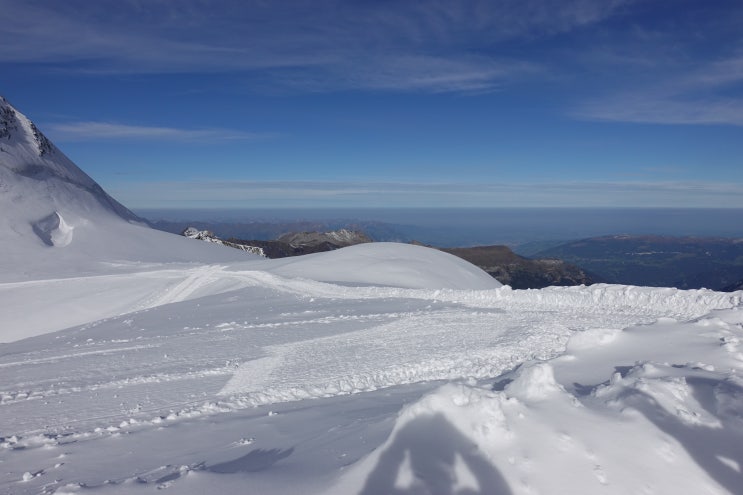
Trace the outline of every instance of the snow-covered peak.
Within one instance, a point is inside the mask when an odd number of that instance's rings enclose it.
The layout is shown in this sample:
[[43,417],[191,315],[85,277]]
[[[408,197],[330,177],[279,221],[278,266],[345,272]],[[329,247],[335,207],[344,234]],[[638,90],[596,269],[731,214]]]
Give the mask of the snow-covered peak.
[[42,192],[42,198],[35,198],[32,214],[47,216],[56,211],[64,213],[64,210],[74,209],[71,199],[79,196],[80,190],[91,196],[95,203],[85,205],[88,210],[92,209],[107,212],[128,221],[142,221],[136,215],[112,198],[92,179],[59,150],[36,126],[31,120],[11,105],[4,97],[0,97],[0,192],[10,192],[13,188],[17,193],[14,199],[21,201],[23,196],[31,190]]
[[245,245],[223,240],[218,237],[212,232],[208,230],[199,230],[194,227],[187,227],[182,233],[183,236],[192,239],[199,240],[229,247],[257,255],[264,258],[266,257],[264,250],[260,247]]
[[97,184],[62,153],[54,145],[28,118],[13,107],[5,98],[0,96],[0,162],[3,166],[23,176],[40,179],[51,175],[86,188],[94,188]]
[[106,193],[104,189],[60,151],[37,127],[33,122],[14,107],[5,98],[0,97],[0,243],[0,280],[20,280],[41,276],[64,276],[94,271],[98,263],[142,262],[168,259],[172,261],[219,261],[244,257],[246,253],[234,253],[226,249],[197,245],[178,236],[161,233],[147,227],[145,222]]

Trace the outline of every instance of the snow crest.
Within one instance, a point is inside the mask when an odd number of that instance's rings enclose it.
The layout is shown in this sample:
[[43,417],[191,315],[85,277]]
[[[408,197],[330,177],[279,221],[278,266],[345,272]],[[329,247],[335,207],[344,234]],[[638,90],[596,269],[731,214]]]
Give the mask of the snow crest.
[[54,213],[32,224],[33,230],[46,245],[50,246],[63,247],[69,245],[72,240],[74,227],[70,226],[64,219],[60,213],[55,211]]

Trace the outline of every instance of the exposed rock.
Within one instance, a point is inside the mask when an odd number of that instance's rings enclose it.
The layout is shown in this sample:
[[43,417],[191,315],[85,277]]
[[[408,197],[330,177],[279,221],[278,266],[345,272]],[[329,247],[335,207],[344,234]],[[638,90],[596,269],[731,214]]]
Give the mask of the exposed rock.
[[324,232],[301,232],[287,233],[280,236],[275,240],[283,243],[288,244],[295,248],[300,247],[316,247],[324,244],[328,244],[333,246],[342,247],[359,244],[373,242],[372,239],[362,232],[345,229],[334,230],[336,231]]
[[590,275],[577,266],[558,259],[530,259],[517,255],[506,246],[480,246],[467,248],[443,248],[442,250],[466,260],[481,268],[502,283],[516,289],[539,288],[550,286],[590,285],[599,281],[596,277]]
[[182,235],[189,238],[226,246],[244,251],[264,257],[267,257],[264,251],[261,247],[248,245],[223,240],[218,238],[213,232],[206,230],[201,231],[193,227],[189,227],[182,232]]
[[578,265],[597,274],[610,283],[644,286],[675,287],[681,289],[694,289],[705,288],[717,290],[735,286],[743,277],[743,239],[708,237],[681,237],[638,235],[615,235],[590,238],[570,242],[542,251],[538,256],[556,257]]
[[374,242],[371,238],[362,232],[345,229],[340,229],[335,231],[323,232],[301,232],[281,234],[277,240],[246,240],[231,238],[227,241],[235,244],[252,246],[261,248],[268,258],[282,258],[329,251],[353,245]]

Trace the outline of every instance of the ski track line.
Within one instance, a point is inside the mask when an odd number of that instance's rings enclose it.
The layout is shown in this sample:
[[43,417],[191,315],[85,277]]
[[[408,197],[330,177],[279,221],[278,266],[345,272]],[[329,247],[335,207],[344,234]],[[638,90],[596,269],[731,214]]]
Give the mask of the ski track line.
[[138,350],[155,348],[160,346],[160,344],[147,344],[149,345],[144,345],[107,349],[103,349],[92,351],[85,351],[77,353],[65,354],[47,357],[45,358],[37,358],[20,361],[16,361],[5,363],[0,363],[0,368],[4,368],[18,366],[38,364],[63,361],[69,359],[79,358],[83,356],[112,354],[117,353]]
[[31,389],[12,391],[0,391],[0,406],[30,400],[37,400],[78,393],[118,389],[130,386],[146,385],[176,382],[214,376],[223,376],[232,375],[235,370],[235,366],[224,366],[222,367],[210,368],[197,371],[190,371],[179,373],[163,373],[134,376],[112,381],[107,381],[79,386],[38,390]]

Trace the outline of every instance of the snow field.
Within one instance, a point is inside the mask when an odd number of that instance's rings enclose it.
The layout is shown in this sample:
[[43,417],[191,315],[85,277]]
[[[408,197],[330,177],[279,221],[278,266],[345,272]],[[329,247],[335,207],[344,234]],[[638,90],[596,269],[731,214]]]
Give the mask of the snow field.
[[[574,487],[613,482],[604,464],[619,463],[619,453],[600,461],[589,445],[602,427],[624,417],[621,408],[601,404],[597,418],[589,414],[590,397],[599,397],[607,384],[621,384],[614,367],[634,367],[638,358],[652,363],[661,348],[677,360],[665,362],[684,367],[718,366],[722,355],[728,367],[741,362],[739,325],[728,323],[735,310],[704,317],[712,308],[735,308],[742,295],[615,286],[514,291],[507,287],[488,290],[446,290],[346,286],[280,276],[236,264],[158,270],[89,280],[107,282],[110,298],[130,286],[153,287],[149,295],[129,303],[145,309],[5,345],[0,360],[0,423],[4,424],[1,445],[13,461],[5,466],[24,464],[22,459],[47,458],[46,449],[83,451],[120,437],[157,438],[156,432],[188,425],[196,435],[209,435],[205,426],[263,409],[265,415],[283,404],[303,404],[309,399],[373,396],[404,385],[412,388],[404,403],[440,383],[455,382],[413,408],[430,412],[421,429],[442,428],[449,439],[424,450],[454,442],[480,445],[481,454],[447,453],[462,488],[505,483],[515,493],[544,493],[558,474],[538,475],[528,467],[554,461],[531,441],[530,430],[554,439],[554,449],[582,444],[559,462],[592,467],[586,474],[564,482]],[[217,476],[186,454],[188,469],[148,467],[110,471],[117,483],[98,486],[103,492],[134,489],[124,481],[154,469],[158,474],[142,487],[173,486],[188,493]],[[371,476],[379,459],[371,455],[337,483],[352,483],[360,493],[370,478],[373,487],[390,481]],[[4,484],[31,494],[50,477],[26,468],[8,473]],[[62,479],[94,480],[90,465],[69,462]],[[408,453],[402,462],[402,485],[412,489],[424,482],[412,476],[415,455]],[[61,282],[83,288],[85,279],[26,283],[17,285],[42,292]],[[568,423],[558,431],[560,413],[569,421],[596,425],[583,437]],[[703,335],[691,332],[672,347],[665,343],[671,330],[690,327]],[[480,402],[464,429],[460,408]],[[518,455],[491,449],[515,443],[525,450]],[[482,385],[498,375],[507,383],[498,390]],[[336,478],[327,473],[316,493],[325,493]],[[76,490],[59,481],[51,484],[49,490]],[[374,446],[356,447],[356,457],[362,458]],[[402,429],[410,412],[406,409],[395,428]],[[631,436],[638,426],[631,421],[624,434]],[[396,409],[388,403],[387,428]],[[21,487],[15,483],[27,472],[32,474]],[[439,405],[452,400],[456,409]],[[709,347],[709,357],[697,353]],[[336,493],[355,493],[339,487]]]

